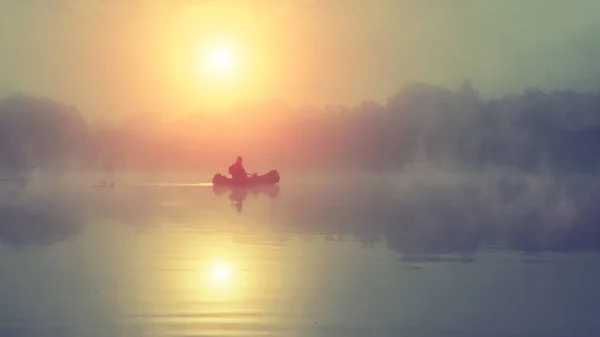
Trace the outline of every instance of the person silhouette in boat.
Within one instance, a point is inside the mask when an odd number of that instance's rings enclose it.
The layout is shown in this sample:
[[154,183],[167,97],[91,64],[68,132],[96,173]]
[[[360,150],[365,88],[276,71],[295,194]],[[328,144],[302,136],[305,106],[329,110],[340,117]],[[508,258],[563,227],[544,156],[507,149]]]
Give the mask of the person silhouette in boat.
[[229,173],[232,177],[234,181],[239,182],[245,182],[249,176],[254,176],[258,175],[256,173],[252,174],[248,174],[242,164],[243,160],[242,156],[238,156],[235,163],[232,164],[229,168]]

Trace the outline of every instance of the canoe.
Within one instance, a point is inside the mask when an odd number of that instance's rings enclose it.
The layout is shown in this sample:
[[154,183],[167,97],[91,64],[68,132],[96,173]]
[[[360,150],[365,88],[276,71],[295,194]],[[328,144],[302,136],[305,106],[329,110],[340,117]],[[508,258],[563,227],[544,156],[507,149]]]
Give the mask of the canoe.
[[225,176],[219,173],[215,174],[212,180],[213,186],[245,186],[268,185],[274,185],[279,183],[280,179],[279,173],[275,170],[272,170],[267,173],[263,175],[259,175],[248,177],[245,181],[239,182],[234,181],[233,179]]

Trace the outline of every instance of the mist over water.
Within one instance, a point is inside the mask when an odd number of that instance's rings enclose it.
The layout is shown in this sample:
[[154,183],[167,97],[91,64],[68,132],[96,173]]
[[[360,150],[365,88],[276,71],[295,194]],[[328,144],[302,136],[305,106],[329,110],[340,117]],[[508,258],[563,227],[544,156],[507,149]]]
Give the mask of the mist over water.
[[507,336],[564,336],[566,332],[592,336],[600,331],[595,317],[600,301],[598,297],[600,230],[597,224],[598,184],[591,176],[499,173],[473,174],[453,173],[424,168],[392,174],[282,174],[281,186],[243,189],[218,188],[205,184],[211,175],[138,174],[114,175],[115,187],[102,187],[106,174],[71,174],[63,185],[41,175],[25,187],[4,185],[0,208],[0,264],[4,273],[0,283],[0,333],[9,336],[106,336],[235,336],[239,335],[318,336]]
[[[600,179],[600,95],[597,78],[598,1],[408,1],[396,0],[160,1],[0,0],[0,337],[158,336],[423,337],[600,337]],[[277,186],[213,187],[212,175],[224,173],[238,155],[249,173],[277,170],[282,180]]]
[[[528,90],[519,95],[484,101],[467,81],[457,92],[420,84],[408,87],[383,104],[368,102],[353,107],[293,108],[279,103],[243,107],[226,115],[199,114],[167,121],[145,116],[103,125],[88,123],[76,108],[54,100],[24,96],[8,97],[0,102],[0,336],[428,336],[594,336],[600,334],[596,313],[600,308],[600,253],[598,158],[598,94]],[[248,172],[280,171],[279,186],[236,188],[211,186],[214,173],[223,173],[237,155],[243,155]]]

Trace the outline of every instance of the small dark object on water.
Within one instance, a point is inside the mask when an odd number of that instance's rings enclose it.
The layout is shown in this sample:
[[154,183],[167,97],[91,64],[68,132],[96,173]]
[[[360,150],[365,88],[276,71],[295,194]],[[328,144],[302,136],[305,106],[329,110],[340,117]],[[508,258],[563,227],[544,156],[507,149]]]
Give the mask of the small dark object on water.
[[104,182],[100,185],[94,185],[94,187],[99,188],[109,188],[114,189],[115,185],[114,181],[113,180],[112,184],[109,185],[105,182]]

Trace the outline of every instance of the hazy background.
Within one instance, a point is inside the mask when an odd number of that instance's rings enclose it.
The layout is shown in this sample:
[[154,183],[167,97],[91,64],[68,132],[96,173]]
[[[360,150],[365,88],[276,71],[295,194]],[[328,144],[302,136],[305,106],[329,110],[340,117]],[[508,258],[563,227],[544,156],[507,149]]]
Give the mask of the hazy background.
[[[594,15],[600,7],[597,1],[419,1],[180,1],[4,0],[0,2],[0,153],[0,164],[5,172],[27,174],[35,170],[76,168],[114,170],[221,171],[236,155],[245,155],[250,170],[285,169],[349,169],[393,171],[418,163],[448,170],[514,169],[531,172],[550,171],[590,173],[598,169],[600,98],[597,90],[595,33],[600,27]],[[215,36],[232,40],[241,66],[235,81],[223,86],[199,72],[202,45]]]
[[[599,336],[600,219],[600,96],[597,64],[600,2],[591,0],[296,0],[0,0],[0,336],[90,336],[270,335],[287,336]],[[279,169],[282,183],[266,188],[215,188],[210,182],[213,173],[224,172],[239,154],[249,172]],[[222,38],[235,48],[236,72],[223,74],[205,69],[206,49]]]
[[[119,119],[132,114],[153,112],[163,116],[185,115],[210,106],[228,106],[240,102],[279,99],[292,104],[340,104],[355,105],[365,100],[383,102],[410,83],[419,82],[455,88],[467,77],[485,99],[522,92],[527,87],[554,90],[596,91],[598,87],[597,61],[600,50],[596,42],[600,24],[596,17],[600,4],[593,0],[468,1],[338,0],[264,0],[260,1],[234,0],[1,0],[0,5],[0,95],[21,92],[37,96],[45,96],[77,106],[89,120]],[[206,81],[198,73],[198,49],[207,38],[225,36],[238,46],[243,72],[235,86],[223,88]]]

